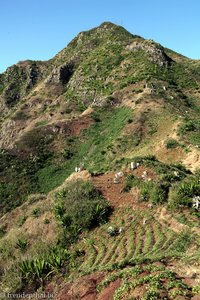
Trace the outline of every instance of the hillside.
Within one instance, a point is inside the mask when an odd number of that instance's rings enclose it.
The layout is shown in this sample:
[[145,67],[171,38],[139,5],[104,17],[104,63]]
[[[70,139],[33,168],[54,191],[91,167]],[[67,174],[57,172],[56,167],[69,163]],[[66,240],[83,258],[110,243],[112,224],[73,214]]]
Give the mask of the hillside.
[[200,61],[187,58],[155,42],[130,33],[120,26],[107,22],[98,27],[81,33],[53,58],[48,61],[24,61],[10,67],[0,76],[0,221],[0,285],[2,292],[54,293],[56,300],[67,299],[144,299],[199,299],[200,287],[200,243],[199,228],[200,206]]

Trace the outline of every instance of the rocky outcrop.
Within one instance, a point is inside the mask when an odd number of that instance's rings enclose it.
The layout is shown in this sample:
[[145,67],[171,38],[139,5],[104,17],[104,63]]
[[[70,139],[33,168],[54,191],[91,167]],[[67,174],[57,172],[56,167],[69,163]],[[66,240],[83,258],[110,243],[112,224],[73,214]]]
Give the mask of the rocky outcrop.
[[160,66],[169,66],[172,61],[172,60],[169,56],[168,57],[164,51],[164,49],[159,45],[158,45],[152,41],[148,40],[144,41],[135,41],[129,45],[125,48],[131,51],[137,51],[141,50],[145,51],[148,55],[149,60],[159,65]]
[[1,97],[6,105],[9,107],[12,106],[22,98],[41,80],[43,79],[46,74],[46,64],[43,62],[29,61],[25,61],[9,67],[3,75],[3,79],[1,87],[2,92]]
[[52,72],[47,78],[45,81],[45,83],[50,84],[60,84],[64,85],[67,84],[71,77],[73,73],[74,65],[73,63],[66,63],[61,66],[54,68]]

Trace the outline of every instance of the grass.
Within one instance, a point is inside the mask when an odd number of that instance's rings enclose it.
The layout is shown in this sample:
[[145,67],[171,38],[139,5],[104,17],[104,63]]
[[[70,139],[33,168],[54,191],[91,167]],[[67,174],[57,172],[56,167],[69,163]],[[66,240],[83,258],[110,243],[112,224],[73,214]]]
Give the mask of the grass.
[[[112,145],[120,135],[122,131],[128,120],[132,114],[131,110],[126,108],[114,109],[115,113],[103,111],[100,115],[101,122],[98,122],[89,129],[86,137],[89,143],[83,145],[82,151],[86,151],[85,147],[87,147],[87,151],[89,154],[89,158],[85,161],[88,161],[89,168],[96,169],[100,171],[101,166],[109,168],[110,160],[115,156],[112,150]],[[103,151],[105,151],[105,156]]]
[[140,201],[149,201],[155,205],[165,203],[167,203],[169,208],[174,209],[185,207],[190,208],[190,214],[196,212],[192,208],[193,198],[200,196],[199,181],[199,177],[198,172],[194,175],[181,164],[175,164],[167,165],[163,163],[158,161],[155,157],[151,156],[144,157],[133,157],[130,161],[138,162],[141,166],[145,166],[149,168],[155,172],[156,176],[153,180],[148,181],[148,174],[146,180],[139,178],[133,174],[129,174],[126,179],[124,190],[129,192],[132,187],[137,187],[140,192]]
[[200,128],[199,115],[197,115],[195,119],[189,119],[188,121],[188,118],[184,119],[182,124],[180,126],[178,132],[182,139],[185,140],[186,140],[193,145],[200,147],[200,140],[199,136]]
[[[94,124],[86,131],[82,137],[73,139],[68,146],[69,150],[73,151],[73,156],[66,162],[61,165],[58,164],[48,165],[44,168],[39,170],[36,175],[40,188],[39,187],[40,192],[45,193],[49,192],[49,191],[62,183],[66,177],[67,177],[74,171],[76,166],[82,162],[85,166],[88,169],[92,172],[101,172],[109,169],[112,164],[111,159],[115,156],[111,149],[109,150],[113,143],[114,143],[121,133],[128,120],[132,114],[131,110],[124,108],[113,109],[115,111],[100,110],[98,114],[99,121]],[[97,118],[97,112],[96,115]]]
[[[112,146],[120,135],[128,121],[132,115],[132,110],[125,108],[118,108],[113,110],[107,109],[103,109],[97,110],[98,117],[100,121],[96,122],[81,136],[63,141],[63,145],[62,158],[60,159],[58,154],[52,152],[51,146],[52,138],[46,138],[51,135],[46,135],[45,127],[38,127],[24,137],[18,145],[19,149],[27,151],[31,153],[21,157],[12,155],[7,151],[0,153],[0,176],[2,179],[0,186],[0,195],[2,200],[1,205],[1,211],[8,211],[21,204],[30,193],[47,193],[59,185],[74,171],[76,166],[82,162],[91,172],[101,172],[109,169],[112,165],[112,159],[116,156],[112,151]],[[66,160],[66,155],[65,146],[67,150],[67,154],[72,153],[74,155],[68,155]],[[11,198],[16,201],[10,201]],[[20,177],[16,175],[20,173]],[[7,183],[12,181],[12,183]]]

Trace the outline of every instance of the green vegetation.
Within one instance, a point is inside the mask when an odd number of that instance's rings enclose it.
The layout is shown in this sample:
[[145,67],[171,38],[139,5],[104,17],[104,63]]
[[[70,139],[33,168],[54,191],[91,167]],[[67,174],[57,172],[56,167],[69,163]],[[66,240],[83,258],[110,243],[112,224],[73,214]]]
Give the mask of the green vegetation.
[[39,217],[41,215],[41,211],[40,207],[35,208],[32,212],[32,216],[35,217]]
[[179,133],[181,137],[185,140],[186,140],[193,145],[200,147],[200,133],[199,135],[200,129],[200,123],[198,115],[195,117],[198,119],[189,120],[191,119],[186,118],[180,126],[179,129]]
[[43,285],[44,281],[48,279],[48,277],[54,273],[58,270],[62,271],[61,270],[67,263],[69,261],[70,255],[67,250],[57,246],[53,248],[46,253],[42,256],[34,259],[29,259],[22,261],[19,265],[19,269],[21,273],[22,277],[22,284],[25,284],[30,281],[37,285],[38,282],[41,285]]
[[110,212],[110,205],[104,199],[99,192],[99,191],[94,188],[90,182],[86,182],[81,180],[77,180],[77,181],[70,183],[61,191],[56,194],[55,212],[55,216],[58,221],[64,228],[64,234],[63,238],[65,239],[67,244],[75,240],[82,231],[91,229],[93,227],[106,221]]
[[139,188],[140,192],[140,201],[149,201],[155,204],[160,204],[166,202],[170,208],[177,208],[184,207],[192,208],[193,198],[200,196],[200,191],[199,176],[198,172],[194,175],[189,172],[183,165],[179,164],[166,165],[158,161],[153,157],[137,157],[133,159],[135,161],[147,167],[151,167],[156,174],[156,178],[153,180],[149,179],[148,174],[143,178],[139,178],[130,173],[126,178],[126,183],[124,189],[125,191],[129,191],[133,187]]
[[5,226],[0,226],[0,238],[1,238],[6,234],[6,230]]
[[22,111],[17,111],[12,118],[12,119],[16,121],[21,120],[27,120],[29,118],[28,115],[21,110]]
[[[2,143],[6,149],[0,149],[0,214],[2,222],[0,229],[0,290],[5,291],[44,291],[52,279],[53,289],[60,291],[57,285],[64,286],[64,277],[71,284],[81,275],[91,274],[95,271],[101,272],[106,276],[97,287],[99,293],[112,282],[121,279],[120,287],[115,291],[114,299],[134,299],[138,297],[143,300],[158,299],[176,299],[178,295],[189,299],[199,291],[199,287],[189,288],[176,273],[168,269],[168,265],[172,263],[175,270],[177,261],[196,265],[200,264],[198,231],[200,212],[193,207],[194,201],[200,197],[200,172],[192,173],[180,163],[170,164],[170,161],[179,161],[182,152],[185,159],[188,152],[197,152],[200,145],[199,97],[200,65],[198,61],[192,61],[164,48],[151,40],[145,40],[129,33],[121,27],[107,22],[97,28],[80,34],[64,49],[49,62],[38,62],[26,61],[13,66],[0,76]],[[92,175],[91,181],[81,180],[65,181],[80,165]],[[123,175],[119,184],[106,180],[112,174],[123,170]],[[175,130],[178,125],[178,140],[170,138]],[[133,161],[139,164],[136,169],[130,171],[130,165]],[[168,163],[158,162],[156,155]],[[116,199],[111,199],[109,192],[113,196],[117,193]],[[113,208],[103,195],[113,203]],[[177,152],[177,156],[172,159],[171,155]],[[195,158],[197,163],[199,158],[197,153]],[[165,147],[175,151],[167,151]]]
[[81,163],[84,163],[84,167],[88,169],[92,172],[101,172],[109,169],[115,154],[112,149],[113,145],[121,133],[128,119],[132,115],[132,111],[126,108],[118,108],[113,110],[101,109],[95,111],[95,116],[99,121],[92,125],[86,130],[84,132],[83,136],[75,138],[69,138],[67,141],[67,149],[62,152],[64,160],[61,165],[57,163],[49,164],[44,168],[42,168],[37,172],[35,177],[38,182],[39,189],[42,193],[46,193],[62,183],[67,176],[74,171],[75,167]]
[[[85,254],[84,260],[79,267],[79,272],[85,274],[97,271],[110,271],[122,269],[129,266],[134,266],[143,263],[165,260],[169,258],[175,259],[184,256],[185,252],[192,243],[193,239],[188,232],[184,232],[179,236],[168,227],[163,227],[156,219],[150,211],[146,210],[140,211],[141,210],[133,211],[128,207],[119,209],[117,212],[114,212],[109,223],[95,229],[88,233],[86,241],[79,242],[79,249],[84,250]],[[111,224],[113,228],[123,227],[123,232],[120,234],[110,236],[107,231]],[[145,225],[142,223],[145,218],[147,220]]]
[[177,184],[176,184],[171,188],[169,196],[169,203],[170,207],[175,208],[177,208],[183,206],[188,207],[192,207],[192,201],[195,196],[200,196],[200,185],[198,177],[192,176],[189,178],[187,178],[181,182]]
[[108,170],[116,153],[114,151],[113,147],[115,142],[119,137],[122,131],[128,120],[132,114],[132,110],[125,108],[120,108],[113,110],[107,111],[105,110],[99,111],[99,116],[100,122],[96,122],[95,124],[91,126],[85,135],[86,139],[86,143],[84,143],[80,150],[82,154],[84,158],[87,152],[90,155],[85,159],[86,163],[91,171],[95,171],[100,172],[107,169]]
[[168,139],[165,143],[167,149],[171,149],[179,147],[179,144],[177,140],[173,139]]
[[[74,170],[76,166],[83,162],[86,168],[93,172],[101,172],[109,169],[113,163],[112,160],[115,156],[114,144],[119,137],[124,127],[132,115],[132,110],[125,108],[117,108],[113,110],[101,109],[97,110],[95,114],[100,120],[86,130],[81,137],[74,138],[72,137],[65,141],[66,147],[62,152],[63,159],[60,161],[57,153],[52,153],[51,146],[54,137],[51,132],[46,133],[45,126],[40,128],[38,127],[24,136],[17,146],[20,151],[27,151],[26,155],[21,157],[11,154],[7,151],[2,150],[0,154],[0,176],[2,179],[0,186],[0,196],[2,200],[1,206],[1,210],[8,211],[23,202],[29,193],[47,193],[54,188],[60,185]],[[15,199],[15,201],[9,201],[10,198]],[[5,183],[10,180],[11,184]],[[20,173],[20,178],[16,175]]]
[[[21,204],[26,198],[28,194],[36,192],[38,187],[37,180],[34,179],[34,175],[36,171],[45,165],[50,157],[51,153],[42,148],[42,143],[38,149],[37,154],[34,152],[37,151],[33,149],[33,154],[27,155],[25,157],[11,154],[9,151],[2,150],[0,154],[0,176],[1,180],[0,187],[0,196],[1,200],[0,211],[2,212],[8,211]],[[20,174],[20,176],[17,175]],[[12,201],[9,200],[12,199]]]
[[16,245],[16,247],[20,249],[20,251],[25,252],[25,251],[27,247],[27,240],[25,239],[18,239],[18,241]]
[[[175,296],[175,287],[177,295],[190,296],[191,294],[189,286],[188,286],[181,281],[174,272],[167,270],[163,270],[162,267],[152,266],[157,273],[156,275],[149,274],[145,276],[141,276],[142,273],[148,271],[148,265],[145,267],[142,266],[138,267],[134,267],[130,269],[126,269],[123,271],[114,274],[104,280],[103,285],[107,286],[108,283],[113,281],[119,278],[122,278],[122,283],[119,288],[115,292],[113,299],[117,300],[126,298],[127,299],[133,299],[129,298],[131,291],[137,287],[141,287],[145,285],[147,291],[142,293],[142,289],[141,292],[142,296],[141,297],[142,300],[159,299],[163,295],[171,297],[171,296]],[[167,288],[164,283],[164,282],[167,282]]]
[[129,190],[133,187],[139,187],[140,189],[141,198],[139,198],[143,201],[147,201],[150,200],[153,204],[158,204],[162,203],[167,200],[167,198],[169,187],[169,183],[165,182],[162,180],[158,180],[153,182],[151,181],[144,181],[146,180],[136,178],[134,175],[128,175],[127,179],[126,180],[126,184],[125,191]]

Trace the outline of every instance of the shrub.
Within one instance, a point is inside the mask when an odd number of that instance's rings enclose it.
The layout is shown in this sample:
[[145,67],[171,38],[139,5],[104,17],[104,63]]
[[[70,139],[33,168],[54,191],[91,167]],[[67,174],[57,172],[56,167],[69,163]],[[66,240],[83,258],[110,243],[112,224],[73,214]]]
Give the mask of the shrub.
[[186,168],[183,164],[179,163],[175,163],[171,164],[171,167],[177,169],[183,173],[187,174],[191,174],[191,171],[187,169]]
[[27,219],[27,216],[26,215],[23,215],[19,216],[19,217],[17,221],[17,225],[20,227],[24,224]]
[[6,227],[4,226],[0,226],[0,238],[2,238],[6,233]]
[[21,111],[17,111],[12,118],[12,119],[16,121],[17,120],[27,120],[28,118],[28,116],[24,113],[26,112]]
[[192,177],[188,179],[176,184],[170,189],[169,198],[169,206],[172,208],[176,208],[182,206],[191,207],[192,205],[192,200],[194,196],[200,196],[200,184],[197,178],[193,177]]
[[140,190],[141,199],[142,201],[146,201],[149,200],[150,193],[149,188],[149,186],[145,185],[141,187]]
[[96,122],[101,122],[101,120],[99,114],[97,112],[93,112],[91,115],[91,118]]
[[137,187],[139,186],[141,182],[139,178],[138,178],[132,174],[129,174],[126,178],[126,180],[124,190],[126,192],[131,191],[129,190],[133,187]]
[[168,139],[165,143],[167,149],[171,149],[176,148],[180,145],[179,144],[175,139]]
[[183,134],[187,132],[194,131],[197,129],[197,125],[194,120],[189,120],[182,124],[181,125],[179,129],[179,133]]
[[151,189],[150,199],[152,203],[156,204],[163,203],[167,198],[169,186],[166,182],[166,184],[162,183],[157,185],[154,185],[154,186],[152,190]]
[[25,260],[21,263],[20,264],[19,269],[20,269],[23,280],[28,281],[32,280],[36,282],[38,281],[42,284],[45,277],[45,279],[49,276],[52,271],[52,268],[50,264],[43,258],[35,258],[37,259],[29,260],[30,259]]
[[33,209],[32,214],[33,217],[39,217],[41,214],[41,210],[38,206],[37,208]]
[[63,158],[67,160],[71,159],[73,157],[74,153],[69,149],[64,149],[61,154],[62,154]]
[[141,179],[136,177],[132,174],[127,176],[124,191],[125,191],[129,192],[132,187],[138,187],[140,190],[140,197],[142,201],[151,201],[151,202],[156,204],[164,202],[167,198],[170,184],[168,182],[162,181],[161,180],[156,182],[150,181],[145,181]]
[[51,221],[47,218],[45,218],[44,223],[45,224],[49,224],[50,222]]
[[64,189],[56,194],[56,202],[54,210],[56,218],[60,224],[64,227],[69,239],[73,239],[77,237],[82,230],[87,230],[101,223],[106,221],[110,211],[110,207],[108,203],[102,196],[98,190],[93,187],[92,183],[81,180],[78,180],[68,184]]

